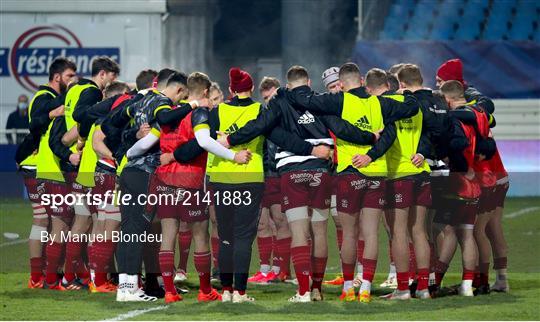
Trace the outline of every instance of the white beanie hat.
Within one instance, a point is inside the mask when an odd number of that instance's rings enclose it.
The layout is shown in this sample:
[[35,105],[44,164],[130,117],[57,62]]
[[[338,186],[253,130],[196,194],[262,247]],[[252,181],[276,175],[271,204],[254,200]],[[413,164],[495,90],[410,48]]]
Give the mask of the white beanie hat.
[[322,76],[322,80],[325,87],[326,87],[330,84],[338,80],[339,80],[339,67],[331,67],[329,68],[323,72]]

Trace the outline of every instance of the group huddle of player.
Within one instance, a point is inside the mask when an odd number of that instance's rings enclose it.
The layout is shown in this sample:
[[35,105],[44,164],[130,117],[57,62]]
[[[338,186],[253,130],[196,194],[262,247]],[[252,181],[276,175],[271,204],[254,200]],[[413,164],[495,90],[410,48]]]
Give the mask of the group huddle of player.
[[[294,65],[287,71],[285,87],[275,77],[263,77],[258,89],[264,103],[253,100],[255,87],[251,74],[238,68],[230,68],[227,101],[219,86],[202,72],[185,73],[171,69],[142,70],[133,86],[116,80],[121,70],[116,62],[104,56],[93,60],[91,78],[76,78],[76,65],[64,57],[55,59],[49,69],[49,82],[39,87],[29,105],[30,132],[18,149],[16,158],[33,210],[33,221],[29,237],[30,269],[29,287],[64,291],[87,289],[92,293],[116,293],[116,301],[155,301],[162,297],[167,304],[182,300],[182,285],[187,279],[187,265],[192,239],[194,244],[193,261],[199,277],[198,301],[250,302],[255,300],[245,292],[249,283],[263,284],[289,282],[299,286],[289,302],[323,301],[323,285],[343,285],[340,300],[369,303],[377,264],[379,223],[384,225],[389,237],[390,274],[381,286],[396,289],[383,297],[390,300],[427,299],[440,295],[442,279],[459,243],[464,273],[455,293],[466,296],[508,291],[506,245],[500,223],[509,180],[490,130],[495,124],[493,102],[464,81],[462,62],[456,59],[445,62],[437,71],[437,91],[425,87],[419,66],[411,64],[397,64],[388,71],[373,67],[363,76],[354,62],[327,69],[321,77],[328,93],[313,92],[307,69]],[[328,220],[331,216],[335,225],[338,249],[329,251],[340,258],[342,275],[324,282],[328,256]],[[86,194],[103,196],[99,205],[87,202],[51,207],[40,202],[44,194],[71,195]],[[154,195],[170,201],[151,204],[113,200],[113,191],[134,197]],[[260,270],[249,278],[252,245],[256,237],[260,260]],[[155,234],[158,240],[142,242],[135,238],[113,241],[113,231],[128,236]],[[490,287],[488,276],[492,253],[496,282]],[[175,247],[179,244],[179,261],[175,266]],[[50,242],[43,243],[43,234],[51,236]],[[72,238],[81,235],[106,238]],[[220,292],[211,285],[219,283]]]

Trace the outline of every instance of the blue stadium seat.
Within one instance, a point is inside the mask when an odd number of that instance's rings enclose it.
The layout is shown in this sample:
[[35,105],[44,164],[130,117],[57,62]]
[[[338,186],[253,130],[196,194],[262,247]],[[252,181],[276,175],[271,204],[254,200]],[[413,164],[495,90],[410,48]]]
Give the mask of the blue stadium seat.
[[513,23],[511,28],[508,33],[509,40],[528,40],[533,31],[533,19],[531,18],[528,19],[524,18],[520,19],[519,20],[517,16]]
[[462,22],[459,26],[454,36],[454,39],[459,40],[474,40],[479,38],[480,32],[480,23],[476,21],[475,21],[468,23]]
[[483,34],[483,39],[488,40],[502,40],[508,29],[506,23],[503,23],[494,19],[491,16],[487,24]]
[[435,25],[433,28],[430,35],[430,39],[437,40],[448,40],[452,37],[454,32],[453,28],[453,24],[449,23],[448,23],[443,24],[439,25],[441,26]]

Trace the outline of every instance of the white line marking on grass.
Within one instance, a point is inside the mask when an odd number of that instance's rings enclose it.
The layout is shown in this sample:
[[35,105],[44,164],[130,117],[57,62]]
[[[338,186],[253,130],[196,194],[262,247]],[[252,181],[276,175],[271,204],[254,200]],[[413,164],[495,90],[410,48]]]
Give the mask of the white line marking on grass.
[[525,208],[518,211],[513,212],[503,217],[510,219],[515,218],[528,213],[538,210],[540,210],[540,207],[528,207],[530,208]]
[[0,244],[0,247],[10,246],[24,243],[28,242],[28,239],[21,239],[23,240],[18,240],[7,242]]
[[161,305],[163,306],[159,306],[151,308],[138,310],[133,310],[126,313],[124,313],[110,319],[104,320],[105,321],[121,321],[129,319],[149,312],[167,309],[169,307],[167,306]]

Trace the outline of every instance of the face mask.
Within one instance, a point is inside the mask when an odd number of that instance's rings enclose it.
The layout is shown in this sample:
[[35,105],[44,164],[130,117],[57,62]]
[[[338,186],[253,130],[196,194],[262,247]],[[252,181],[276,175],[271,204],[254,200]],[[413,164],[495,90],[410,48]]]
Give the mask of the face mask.
[[19,102],[17,106],[18,106],[18,109],[23,110],[28,108],[28,103],[26,102]]

